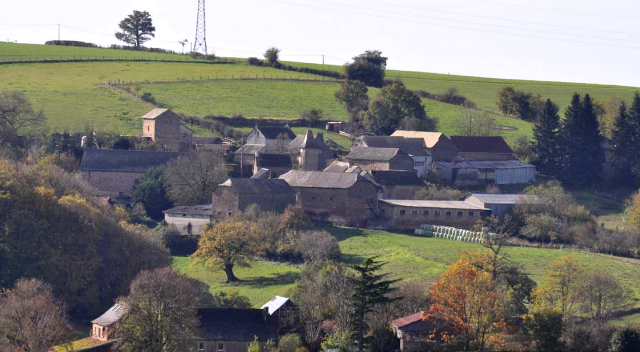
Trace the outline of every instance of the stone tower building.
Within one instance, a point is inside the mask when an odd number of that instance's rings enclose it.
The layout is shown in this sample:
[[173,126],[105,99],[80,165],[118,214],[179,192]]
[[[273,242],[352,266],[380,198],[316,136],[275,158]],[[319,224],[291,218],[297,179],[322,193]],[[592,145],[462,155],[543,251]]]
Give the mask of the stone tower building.
[[143,121],[143,130],[142,137],[147,137],[152,139],[159,146],[163,149],[169,151],[186,151],[192,148],[193,140],[193,134],[192,130],[185,126],[181,121],[180,117],[171,111],[167,109],[156,108],[151,111],[142,117]]
[[323,169],[325,165],[321,165],[321,157],[322,151],[319,145],[318,146],[311,130],[308,130],[306,134],[300,149],[300,162],[301,170],[306,171],[318,171]]

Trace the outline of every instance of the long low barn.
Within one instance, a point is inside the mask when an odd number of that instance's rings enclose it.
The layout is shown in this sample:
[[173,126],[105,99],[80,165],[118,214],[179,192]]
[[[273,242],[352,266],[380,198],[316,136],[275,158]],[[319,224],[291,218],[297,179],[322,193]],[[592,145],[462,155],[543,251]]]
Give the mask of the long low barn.
[[473,186],[491,184],[501,185],[514,184],[535,183],[536,169],[534,165],[522,163],[515,160],[506,160],[504,161],[476,161],[454,162],[435,162],[436,169],[441,179],[457,186]]
[[386,199],[379,202],[379,206],[383,217],[391,221],[391,228],[398,229],[414,229],[419,227],[423,224],[443,225],[469,229],[475,225],[481,220],[490,215],[491,210],[465,201],[442,201],[420,200],[394,200]]

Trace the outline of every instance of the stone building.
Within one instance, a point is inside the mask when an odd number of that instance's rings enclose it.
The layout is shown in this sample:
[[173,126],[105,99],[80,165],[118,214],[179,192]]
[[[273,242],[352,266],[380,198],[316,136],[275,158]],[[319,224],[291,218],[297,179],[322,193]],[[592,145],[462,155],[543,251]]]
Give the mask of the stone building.
[[281,175],[291,170],[292,166],[291,156],[288,154],[264,154],[256,153],[254,157],[253,170],[253,174],[256,175],[260,169],[264,169],[269,170],[269,178],[277,178]]
[[448,226],[459,228],[470,229],[481,220],[490,215],[491,211],[490,209],[479,206],[463,201],[437,201],[415,200],[397,200],[385,199],[380,201],[379,205],[382,217],[390,221],[390,227],[394,229],[415,229],[424,224]]
[[359,147],[354,147],[346,158],[352,166],[357,165],[363,170],[367,171],[372,170],[393,170],[414,171],[414,161],[409,155],[398,148],[381,148]]
[[163,211],[165,215],[164,219],[166,223],[175,225],[183,234],[190,235],[198,235],[202,232],[202,228],[212,222],[212,204],[204,204],[206,205],[190,206],[179,206]]
[[502,137],[479,137],[457,136],[452,136],[450,139],[457,149],[456,161],[495,161],[514,160],[514,153]]
[[108,310],[98,318],[92,321],[92,338],[104,341],[112,340],[116,338],[118,324],[121,319],[128,311],[128,305],[122,302],[117,302]]
[[143,126],[142,137],[147,137],[154,141],[161,149],[169,151],[180,151],[184,152],[193,149],[193,131],[184,124],[179,116],[167,109],[156,108],[143,116]]
[[134,186],[137,180],[141,179],[146,171],[151,168],[164,165],[170,161],[186,154],[178,152],[158,152],[118,150],[84,149],[82,159],[80,165],[80,169],[83,179],[98,191],[98,196],[109,197],[130,197],[133,191]]
[[261,211],[268,212],[282,212],[287,206],[296,204],[296,193],[292,187],[285,181],[278,179],[245,179],[233,178],[220,185],[212,195],[212,217],[213,221],[225,219],[245,210],[249,206],[253,204],[258,205]]
[[414,162],[413,169],[419,177],[424,177],[431,166],[432,158],[430,153],[427,149],[423,139],[417,138],[409,138],[389,136],[362,136],[357,139],[354,144],[354,147],[390,148],[397,148],[411,157]]
[[289,145],[289,151],[297,160],[301,170],[306,171],[320,171],[325,168],[330,160],[334,159],[335,155],[332,149],[325,144],[324,140],[323,133],[317,133],[314,137],[312,130],[307,130],[306,134],[297,136]]
[[265,146],[265,152],[270,153],[279,153],[283,154],[288,152],[289,143],[297,137],[288,126],[280,127],[282,126],[256,126],[249,134],[246,139],[246,145],[260,145]]
[[414,138],[422,139],[423,140],[428,151],[431,153],[433,161],[451,161],[455,160],[457,152],[457,148],[447,136],[440,132],[428,132],[416,131],[396,130],[391,136],[397,137]]
[[382,193],[378,194],[380,199],[413,199],[416,193],[425,187],[424,183],[414,172],[408,171],[388,171],[372,170],[361,174],[363,176],[371,181],[382,189]]
[[437,342],[429,338],[429,337],[434,327],[422,319],[422,311],[414,314],[393,320],[391,326],[395,335],[400,341],[400,352],[407,352],[434,351],[440,350]]
[[191,351],[214,352],[247,352],[250,345],[256,337],[262,348],[268,340],[277,341],[277,336],[272,328],[267,322],[267,318],[263,309],[206,308],[208,309],[198,309],[198,314],[200,322],[200,334],[196,338],[182,342],[179,350],[184,352]]
[[356,173],[341,173],[310,171],[290,171],[279,178],[285,181],[295,190],[297,198],[297,204],[310,216],[311,220],[318,222],[325,222],[353,226],[364,226],[369,218],[373,217],[378,213],[377,202],[379,188],[370,181]]

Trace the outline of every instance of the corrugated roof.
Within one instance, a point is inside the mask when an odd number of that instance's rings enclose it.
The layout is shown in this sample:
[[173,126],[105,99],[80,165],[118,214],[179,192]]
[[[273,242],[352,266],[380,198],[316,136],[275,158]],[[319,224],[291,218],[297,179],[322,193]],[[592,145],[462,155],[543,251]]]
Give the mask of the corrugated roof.
[[268,302],[261,306],[261,310],[267,308],[268,314],[271,315],[283,306],[288,302],[289,302],[289,298],[278,296],[274,296],[276,297],[272,299]]
[[427,156],[431,154],[427,150],[424,140],[420,138],[408,138],[397,136],[364,136],[360,138],[363,144],[368,147],[381,148],[398,148],[409,155],[420,156]]
[[535,195],[515,194],[483,194],[473,193],[468,196],[467,199],[472,197],[477,199],[483,203],[488,204],[511,204],[534,203],[538,203],[542,201],[539,197]]
[[84,149],[80,169],[84,171],[108,171],[131,172],[144,172],[153,167],[159,166],[163,165],[176,158],[186,155],[185,153],[175,152],[161,152],[141,151],[119,150]]
[[206,205],[188,206],[180,206],[176,207],[163,211],[163,213],[174,214],[198,215],[212,215],[212,204],[204,204]]
[[516,160],[507,160],[505,161],[475,161],[453,162],[447,162],[439,161],[434,163],[438,166],[441,166],[446,168],[459,169],[507,169],[530,168],[535,168],[535,166],[528,164],[522,163]]
[[356,173],[343,173],[331,172],[309,171],[301,171],[293,170],[279,177],[293,187],[318,188],[339,188],[343,189],[351,187],[357,182],[364,179]]
[[236,193],[243,194],[291,194],[295,192],[288,183],[283,180],[277,179],[255,179],[231,178],[219,186],[222,187],[231,187]]
[[289,127],[279,126],[257,126],[256,128],[268,139],[276,139],[282,134],[286,135],[289,139],[293,140],[296,136]]
[[98,318],[92,321],[92,323],[97,325],[104,326],[108,326],[120,320],[128,310],[128,306],[125,302],[120,302],[115,304],[108,310],[102,315]]
[[508,145],[503,138],[498,136],[494,137],[478,137],[456,136],[451,136],[450,138],[453,144],[458,148],[459,152],[470,153],[486,153],[509,154],[513,154],[513,150]]
[[423,139],[425,144],[427,148],[433,148],[443,134],[444,133],[438,132],[428,132],[416,131],[396,130],[391,136],[397,137],[414,138],[418,138]]
[[291,168],[292,164],[291,160],[291,156],[287,154],[258,154],[258,166],[262,168],[269,168],[278,167]]
[[373,170],[369,172],[377,184],[388,186],[424,186],[423,180],[422,182],[415,172],[411,171],[385,171]]
[[395,200],[385,199],[380,201],[391,205],[404,207],[427,208],[457,209],[468,210],[490,210],[480,206],[477,206],[465,201],[446,201],[424,200]]
[[264,342],[270,339],[274,340],[278,339],[276,335],[266,322],[263,313],[262,309],[243,309],[221,308],[209,308],[207,309],[199,309],[198,314],[200,318],[200,327],[203,335],[202,338],[208,341],[253,341],[256,336],[260,342]]
[[347,155],[346,159],[357,160],[384,161],[389,161],[398,154],[402,153],[406,154],[398,148],[382,148],[360,147],[351,148],[351,152]]

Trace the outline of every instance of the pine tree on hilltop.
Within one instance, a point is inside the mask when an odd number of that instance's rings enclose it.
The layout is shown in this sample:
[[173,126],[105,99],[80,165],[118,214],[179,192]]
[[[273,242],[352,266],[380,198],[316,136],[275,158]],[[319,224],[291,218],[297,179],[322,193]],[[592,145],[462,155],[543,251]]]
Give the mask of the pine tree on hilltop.
[[537,166],[540,173],[547,176],[554,177],[559,176],[561,169],[560,161],[561,155],[561,149],[559,143],[559,137],[560,119],[558,114],[559,108],[549,98],[545,103],[542,111],[534,127],[533,132],[535,141],[533,143],[533,150],[537,156],[537,160],[533,163]]
[[633,148],[634,140],[634,132],[632,124],[630,122],[630,117],[624,102],[622,102],[619,109],[619,112],[614,123],[612,134],[613,157],[613,161],[616,168],[617,179],[621,181],[626,181],[633,177],[631,170],[635,152]]
[[573,96],[571,104],[567,109],[565,113],[565,120],[563,124],[561,132],[563,151],[563,180],[568,183],[578,186],[589,186],[599,181],[605,157],[602,145],[603,138],[600,133],[597,117],[590,95],[586,94],[582,103],[580,97],[577,93]]

